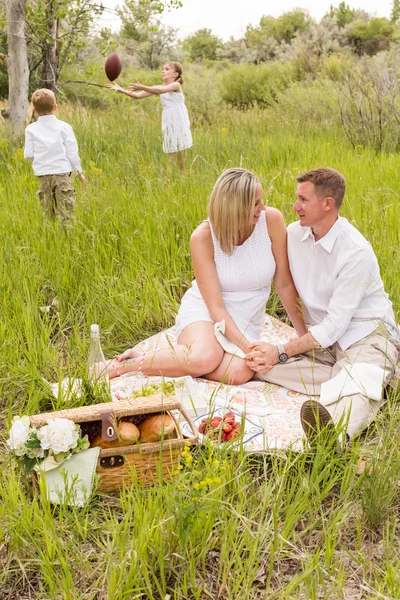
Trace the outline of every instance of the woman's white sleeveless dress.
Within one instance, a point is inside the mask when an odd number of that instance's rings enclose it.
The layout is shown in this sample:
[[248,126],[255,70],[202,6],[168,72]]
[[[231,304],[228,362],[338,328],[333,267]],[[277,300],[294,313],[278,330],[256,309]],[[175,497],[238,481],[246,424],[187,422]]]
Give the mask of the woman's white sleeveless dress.
[[163,107],[162,118],[163,152],[168,153],[172,153],[187,149],[191,147],[193,143],[191,134],[189,117],[185,103],[183,93],[179,92],[168,92],[159,96]]
[[[276,270],[276,265],[272,250],[271,240],[268,234],[265,211],[262,211],[251,236],[240,246],[236,247],[231,255],[226,254],[222,250],[210,224],[214,249],[214,260],[225,306],[230,315],[240,330],[249,341],[256,341],[260,338],[265,312],[265,308],[270,294],[271,282]],[[191,286],[184,295],[176,319],[175,331],[177,339],[184,328],[193,323],[201,321],[214,322],[202,297],[195,279]]]

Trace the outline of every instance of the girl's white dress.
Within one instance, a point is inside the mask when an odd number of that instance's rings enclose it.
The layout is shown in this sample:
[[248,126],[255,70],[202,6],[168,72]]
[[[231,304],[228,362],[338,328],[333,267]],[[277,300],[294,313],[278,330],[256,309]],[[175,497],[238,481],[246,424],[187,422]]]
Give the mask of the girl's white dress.
[[[271,281],[275,273],[276,265],[272,250],[271,240],[268,234],[265,212],[263,210],[251,236],[240,246],[236,247],[231,255],[226,254],[222,250],[210,224],[214,249],[214,260],[225,306],[235,323],[249,341],[256,341],[260,339],[265,312],[265,308],[269,297],[271,286]],[[202,297],[195,279],[191,286],[183,296],[178,314],[176,318],[175,332],[177,338],[186,326],[195,322],[202,321],[214,322]]]
[[193,142],[191,134],[189,117],[182,92],[168,92],[159,96],[163,107],[162,118],[163,150],[166,153],[174,153],[191,147]]

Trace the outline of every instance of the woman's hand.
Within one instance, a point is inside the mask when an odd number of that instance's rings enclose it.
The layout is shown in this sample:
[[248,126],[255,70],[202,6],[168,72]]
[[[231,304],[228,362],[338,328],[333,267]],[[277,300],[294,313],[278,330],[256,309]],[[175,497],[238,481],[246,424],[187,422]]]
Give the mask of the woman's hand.
[[257,372],[266,372],[272,369],[274,365],[278,363],[277,356],[277,349],[274,345],[261,341],[259,342],[255,342],[251,344],[251,351],[246,356],[247,363],[248,367]]
[[118,91],[122,91],[123,88],[117,83],[115,82],[116,83],[108,84],[107,83],[107,88],[114,90],[118,92]]
[[136,79],[136,83],[133,83],[128,86],[128,89],[131,91],[143,91],[145,87],[137,80]]

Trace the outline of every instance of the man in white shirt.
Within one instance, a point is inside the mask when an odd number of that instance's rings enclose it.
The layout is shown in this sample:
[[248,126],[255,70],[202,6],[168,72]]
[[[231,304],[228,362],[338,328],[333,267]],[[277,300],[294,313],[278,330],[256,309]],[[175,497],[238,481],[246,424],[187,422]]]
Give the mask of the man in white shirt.
[[292,276],[302,302],[308,333],[285,344],[276,346],[265,343],[256,343],[248,357],[248,365],[257,372],[257,378],[303,393],[320,396],[319,400],[309,399],[301,407],[301,423],[309,438],[322,426],[339,426],[350,438],[362,429],[376,414],[382,404],[382,391],[393,375],[399,356],[399,334],[390,300],[384,290],[376,257],[370,244],[346,219],[338,215],[345,191],[345,178],[334,169],[320,168],[305,173],[297,177],[296,201],[293,208],[300,220],[288,226],[288,254]]
[[35,113],[39,115],[38,121],[29,125],[25,131],[25,142],[24,157],[32,162],[34,173],[39,179],[39,198],[44,211],[50,218],[60,220],[64,228],[71,222],[75,208],[75,191],[72,185],[71,176],[71,171],[75,172],[80,180],[85,186],[87,182],[82,171],[77,142],[71,126],[57,118],[54,114],[57,108],[54,93],[47,89],[40,89],[33,92],[32,99]]

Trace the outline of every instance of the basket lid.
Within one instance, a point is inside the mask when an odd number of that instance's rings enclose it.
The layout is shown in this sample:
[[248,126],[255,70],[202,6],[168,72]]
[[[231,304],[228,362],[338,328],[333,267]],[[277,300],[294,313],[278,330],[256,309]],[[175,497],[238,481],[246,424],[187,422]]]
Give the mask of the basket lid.
[[111,412],[117,417],[129,416],[136,415],[167,411],[175,409],[181,410],[181,404],[175,396],[166,396],[160,392],[148,396],[113,402],[103,403],[75,408],[49,412],[31,416],[30,421],[34,427],[39,427],[45,424],[50,420],[56,418],[64,418],[69,419],[75,422],[86,422],[98,420],[102,418],[101,413],[105,411]]

